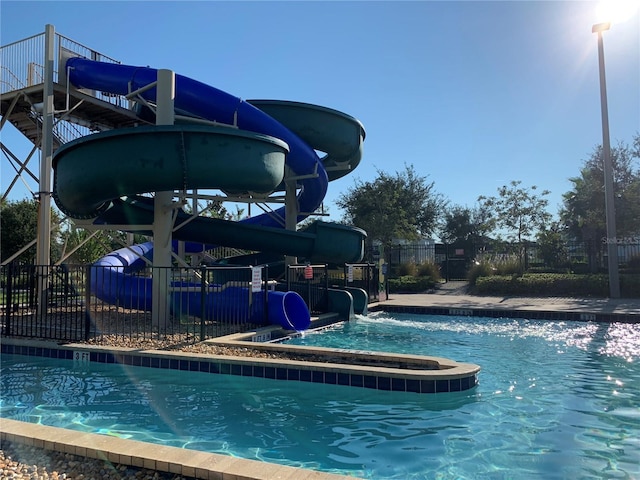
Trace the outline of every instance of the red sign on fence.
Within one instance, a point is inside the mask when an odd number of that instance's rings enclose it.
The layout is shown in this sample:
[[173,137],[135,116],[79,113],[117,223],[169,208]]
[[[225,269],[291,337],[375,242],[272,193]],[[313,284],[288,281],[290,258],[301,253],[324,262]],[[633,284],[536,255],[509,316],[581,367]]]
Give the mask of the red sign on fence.
[[313,270],[312,266],[308,265],[304,268],[304,279],[308,280],[313,279]]

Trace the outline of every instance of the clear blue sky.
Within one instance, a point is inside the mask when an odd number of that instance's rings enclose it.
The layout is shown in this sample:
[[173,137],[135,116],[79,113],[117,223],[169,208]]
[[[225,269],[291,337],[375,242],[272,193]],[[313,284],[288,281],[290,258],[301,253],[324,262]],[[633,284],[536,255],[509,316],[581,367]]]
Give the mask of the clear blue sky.
[[[572,187],[568,179],[578,174],[582,163],[602,141],[596,35],[591,33],[596,2],[519,1],[307,2],[117,2],[35,2],[2,0],[0,32],[2,45],[43,32],[46,23],[54,25],[57,32],[126,64],[168,68],[246,99],[267,98],[308,102],[340,110],[361,120],[367,132],[363,162],[353,174],[331,184],[325,201],[335,221],[342,215],[333,202],[358,180],[374,180],[378,170],[394,173],[409,164],[435,184],[435,190],[455,204],[474,206],[479,195],[495,195],[498,187],[513,180],[550,190],[550,211],[556,214],[562,195]],[[604,41],[612,145],[621,140],[629,144],[640,127],[640,15],[610,28]],[[14,148],[19,140],[3,130],[3,142]],[[3,159],[3,190],[8,180],[7,162]]]

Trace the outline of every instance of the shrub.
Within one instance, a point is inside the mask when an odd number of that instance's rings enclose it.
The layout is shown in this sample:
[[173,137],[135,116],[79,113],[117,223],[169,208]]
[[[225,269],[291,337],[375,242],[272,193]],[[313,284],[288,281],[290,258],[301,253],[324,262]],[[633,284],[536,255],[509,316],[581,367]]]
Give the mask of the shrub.
[[585,274],[590,273],[590,267],[588,263],[580,262],[579,263],[575,263],[571,264],[571,272],[577,274]]
[[398,277],[407,276],[417,276],[418,270],[416,264],[412,263],[402,263],[396,267],[396,273]]
[[417,266],[417,276],[422,277],[429,277],[435,281],[441,280],[440,267],[434,263],[430,262],[426,262]]
[[520,277],[501,275],[479,278],[476,283],[473,292],[478,294],[536,296],[593,296],[606,297],[609,291],[607,275],[597,274],[593,275],[537,274],[526,274]]
[[494,270],[492,266],[487,262],[480,262],[474,264],[469,271],[467,277],[470,287],[475,286],[476,282],[479,277],[486,277],[490,276],[494,274]]
[[627,271],[630,273],[640,273],[640,255],[635,255],[631,257],[627,263]]
[[407,275],[393,279],[389,279],[389,287],[390,293],[417,293],[426,291],[434,287],[436,282],[429,277],[419,277]]
[[640,298],[640,274],[627,274],[620,276],[620,282],[621,296],[624,298]]
[[565,267],[551,267],[538,266],[534,267],[530,267],[527,269],[527,273],[571,273],[569,268]]
[[522,267],[519,259],[515,258],[508,258],[501,261],[495,263],[495,270],[497,275],[520,275],[522,272]]

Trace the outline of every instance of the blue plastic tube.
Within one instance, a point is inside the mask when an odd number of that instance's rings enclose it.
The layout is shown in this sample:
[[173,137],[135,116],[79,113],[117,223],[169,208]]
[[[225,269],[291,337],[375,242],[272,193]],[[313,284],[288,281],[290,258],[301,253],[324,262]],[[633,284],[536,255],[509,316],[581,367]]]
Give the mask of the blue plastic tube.
[[[290,152],[287,158],[287,165],[298,175],[311,175],[312,177],[301,180],[301,191],[298,197],[299,210],[303,212],[314,212],[321,204],[327,192],[328,180],[326,171],[315,151],[307,144],[280,123],[257,108],[239,98],[201,82],[176,74],[176,94],[174,104],[175,108],[208,120],[230,125],[235,125],[239,128],[279,138],[288,144]],[[124,95],[147,86],[157,80],[157,69],[100,62],[75,57],[67,60],[67,68],[69,72],[69,80],[76,88],[84,88],[116,94]],[[269,215],[264,214],[245,220],[249,223],[282,228],[283,225]],[[156,102],[156,89],[152,88],[141,93],[142,97],[149,101]],[[284,207],[275,211],[284,219]],[[298,221],[304,220],[305,216],[300,214]]]
[[[130,275],[143,268],[146,262],[141,257],[149,258],[153,250],[153,244],[148,242],[114,251],[99,260],[91,266],[91,293],[105,302],[118,305],[124,308],[148,311],[152,311],[152,278]],[[190,282],[172,282],[173,291],[171,299],[171,309],[173,314],[185,314],[225,321],[249,322],[258,324],[265,323],[264,310],[264,291],[253,293],[249,303],[249,289],[242,287],[230,287],[206,294],[204,308],[201,294],[197,289],[201,284]],[[270,324],[278,325],[288,330],[303,331],[310,326],[310,313],[306,304],[300,295],[295,292],[285,292],[269,291],[267,301],[267,314],[266,321]]]

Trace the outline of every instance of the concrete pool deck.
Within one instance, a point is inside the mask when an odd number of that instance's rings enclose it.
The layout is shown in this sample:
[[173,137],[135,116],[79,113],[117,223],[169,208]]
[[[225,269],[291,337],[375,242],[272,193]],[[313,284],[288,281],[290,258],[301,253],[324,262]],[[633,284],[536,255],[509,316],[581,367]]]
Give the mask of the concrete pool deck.
[[463,310],[494,312],[504,312],[506,317],[508,312],[530,312],[534,314],[556,314],[563,319],[563,314],[582,314],[582,320],[595,320],[599,319],[590,316],[618,318],[633,322],[640,322],[640,298],[630,299],[552,297],[480,296],[466,293],[466,282],[447,282],[432,293],[418,294],[391,294],[388,299],[371,306],[371,310],[380,309],[384,310],[388,307],[421,307],[457,310]]

